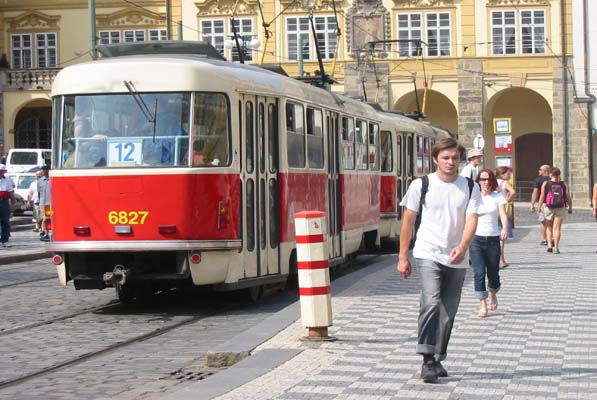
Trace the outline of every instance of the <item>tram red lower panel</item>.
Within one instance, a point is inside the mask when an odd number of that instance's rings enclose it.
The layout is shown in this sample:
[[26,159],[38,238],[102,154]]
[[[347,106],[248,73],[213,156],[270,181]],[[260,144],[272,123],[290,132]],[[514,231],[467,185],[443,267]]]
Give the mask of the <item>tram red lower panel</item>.
[[[240,180],[238,174],[182,174],[174,175],[83,176],[75,177],[53,176],[52,182],[53,233],[55,241],[82,241],[161,240],[220,240],[240,238],[239,217]],[[116,233],[116,226],[130,226],[132,233]],[[75,234],[75,227],[89,227],[89,234]],[[159,233],[159,227],[175,227],[175,233]]]
[[381,183],[380,208],[380,212],[385,213],[392,213],[396,212],[397,200],[397,181],[396,176],[381,176],[380,179]]
[[340,183],[342,211],[342,230],[348,230],[355,229],[364,226],[369,226],[377,224],[379,220],[380,200],[380,179],[379,175],[369,174],[344,174],[340,175]]

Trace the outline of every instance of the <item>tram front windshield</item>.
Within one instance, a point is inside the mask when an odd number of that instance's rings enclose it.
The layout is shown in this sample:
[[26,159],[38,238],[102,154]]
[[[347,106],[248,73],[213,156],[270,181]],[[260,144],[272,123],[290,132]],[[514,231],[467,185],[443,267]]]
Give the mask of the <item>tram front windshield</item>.
[[[55,110],[63,106],[61,129],[59,167],[67,169],[78,168],[177,167],[211,167],[228,165],[230,160],[229,105],[226,95],[219,93],[202,92],[188,93],[138,93],[131,89],[130,93],[114,94],[63,96],[63,102],[57,101]],[[191,124],[190,119],[192,106],[194,119]]]

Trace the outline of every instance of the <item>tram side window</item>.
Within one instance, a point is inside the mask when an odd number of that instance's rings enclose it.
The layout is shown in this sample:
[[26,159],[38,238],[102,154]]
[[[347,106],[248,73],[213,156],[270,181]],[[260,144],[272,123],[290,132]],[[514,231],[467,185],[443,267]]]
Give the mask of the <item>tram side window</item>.
[[379,150],[379,125],[371,123],[369,125],[369,141],[368,152],[369,162],[371,169],[377,171],[380,169]]
[[323,128],[323,120],[322,111],[318,109],[307,108],[306,118],[307,122],[307,148],[309,164],[309,168],[323,168],[324,164],[324,151]]
[[287,147],[288,166],[296,168],[305,168],[305,134],[304,125],[303,106],[301,105],[291,103],[287,103],[285,108],[286,112]]
[[254,143],[253,104],[251,101],[247,101],[245,105],[245,115],[246,127],[245,131],[246,141],[246,169],[248,173],[252,173],[254,169]]
[[367,146],[368,141],[367,128],[367,123],[362,120],[357,120],[356,125],[356,140],[355,138],[357,167],[360,170],[366,170],[368,167],[368,150]]
[[393,168],[392,138],[390,131],[381,131],[380,145],[381,147],[381,171],[386,172],[391,172]]
[[222,166],[229,165],[230,159],[230,140],[229,117],[229,109],[227,97],[223,94],[219,93],[196,93],[194,107],[194,126],[192,140],[193,148],[192,166]]
[[410,135],[407,137],[406,148],[406,154],[405,158],[406,162],[406,176],[408,177],[412,177],[413,175],[413,162],[412,162],[414,155],[413,153],[414,149],[414,142],[413,137],[414,136]]
[[424,175],[425,171],[424,166],[424,138],[421,136],[417,135],[416,138],[416,176],[420,176]]
[[273,104],[268,104],[268,139],[269,169],[272,174],[278,171],[278,110],[277,106]]
[[425,138],[424,143],[423,153],[424,159],[424,169],[425,173],[429,173],[431,172],[430,153],[430,145],[429,138]]
[[397,171],[396,175],[398,176],[402,176],[403,170],[403,166],[402,164],[404,159],[403,155],[402,142],[402,138],[401,134],[396,136],[397,147],[396,156],[397,160],[396,161]]
[[354,119],[346,117],[342,117],[342,142],[343,154],[344,166],[343,166],[345,170],[353,170],[355,167],[355,162],[354,135],[355,131],[354,126]]

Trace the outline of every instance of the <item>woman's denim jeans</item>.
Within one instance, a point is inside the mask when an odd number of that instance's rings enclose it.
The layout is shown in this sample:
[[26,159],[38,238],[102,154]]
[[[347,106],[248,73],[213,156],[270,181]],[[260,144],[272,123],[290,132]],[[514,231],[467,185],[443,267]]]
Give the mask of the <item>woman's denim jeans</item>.
[[485,280],[486,275],[487,276],[489,291],[497,293],[500,287],[499,267],[500,251],[500,245],[499,236],[481,236],[475,235],[472,243],[470,247],[470,257],[474,272],[474,282],[475,294],[478,299],[486,299],[488,296]]

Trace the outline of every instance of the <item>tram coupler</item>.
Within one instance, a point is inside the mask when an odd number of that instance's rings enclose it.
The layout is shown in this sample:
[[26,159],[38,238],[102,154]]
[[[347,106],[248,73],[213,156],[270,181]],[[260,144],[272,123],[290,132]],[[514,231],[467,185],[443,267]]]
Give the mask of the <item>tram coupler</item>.
[[128,278],[132,275],[132,271],[130,269],[126,269],[123,265],[116,265],[113,271],[104,273],[103,278],[104,282],[109,286],[125,285]]

